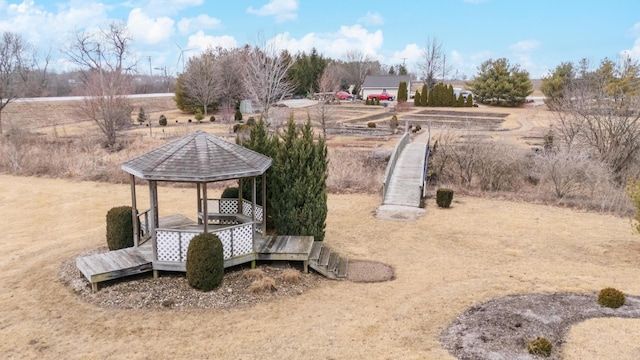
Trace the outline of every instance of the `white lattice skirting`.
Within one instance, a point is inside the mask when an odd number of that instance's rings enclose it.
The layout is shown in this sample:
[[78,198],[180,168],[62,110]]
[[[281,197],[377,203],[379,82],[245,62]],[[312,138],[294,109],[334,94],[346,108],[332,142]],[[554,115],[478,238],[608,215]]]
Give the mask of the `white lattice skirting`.
[[[158,261],[186,262],[188,246],[192,238],[199,234],[198,232],[173,230],[159,230],[157,232],[157,245]],[[249,254],[253,252],[252,224],[244,224],[211,232],[219,237],[223,245],[224,260],[237,256]]]

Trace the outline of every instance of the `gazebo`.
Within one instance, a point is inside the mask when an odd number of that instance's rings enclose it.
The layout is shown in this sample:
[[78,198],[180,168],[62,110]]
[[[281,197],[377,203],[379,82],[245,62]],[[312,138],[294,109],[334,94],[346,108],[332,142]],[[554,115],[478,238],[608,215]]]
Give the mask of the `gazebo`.
[[[223,243],[224,268],[250,262],[254,268],[256,260],[277,261],[302,261],[304,273],[309,266],[330,278],[346,278],[347,261],[311,236],[266,235],[266,182],[265,173],[272,163],[271,158],[202,131],[197,131],[123,163],[120,168],[130,174],[134,243],[133,247],[110,251],[76,258],[76,266],[92,285],[92,290],[97,291],[100,282],[153,271],[154,277],[158,277],[158,271],[186,271],[187,249],[192,238],[201,233],[215,233]],[[182,214],[159,217],[158,182],[196,183],[196,221]],[[236,179],[240,181],[238,198],[216,199],[207,196],[207,185],[212,182]],[[139,211],[136,199],[136,179],[148,181],[149,209]],[[242,181],[252,181],[252,201],[245,200],[242,195]],[[262,207],[256,203],[256,179],[262,176]]]
[[[130,174],[132,213],[134,228],[134,247],[138,247],[147,241],[151,241],[153,269],[155,277],[158,270],[175,271],[186,271],[186,256],[189,243],[192,238],[201,233],[215,233],[223,243],[225,263],[225,267],[256,260],[254,240],[266,231],[266,184],[265,173],[272,163],[271,158],[202,131],[197,131],[123,163],[120,168]],[[158,213],[158,182],[196,183],[197,222],[179,214],[159,218]],[[238,199],[210,199],[207,194],[207,183],[236,179],[240,180]],[[148,181],[150,209],[138,211],[136,202],[136,178]],[[252,182],[252,201],[244,200],[242,194],[242,181],[248,179]],[[256,204],[256,179],[262,176],[262,207]]]

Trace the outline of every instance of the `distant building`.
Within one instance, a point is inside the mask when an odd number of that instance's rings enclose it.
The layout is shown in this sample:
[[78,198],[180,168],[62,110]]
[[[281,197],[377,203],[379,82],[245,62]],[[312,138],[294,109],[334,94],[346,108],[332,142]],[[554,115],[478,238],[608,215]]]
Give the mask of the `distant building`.
[[365,99],[372,94],[379,94],[385,91],[397,99],[399,84],[403,81],[407,83],[407,89],[411,89],[411,77],[408,75],[367,75],[362,86],[362,98]]

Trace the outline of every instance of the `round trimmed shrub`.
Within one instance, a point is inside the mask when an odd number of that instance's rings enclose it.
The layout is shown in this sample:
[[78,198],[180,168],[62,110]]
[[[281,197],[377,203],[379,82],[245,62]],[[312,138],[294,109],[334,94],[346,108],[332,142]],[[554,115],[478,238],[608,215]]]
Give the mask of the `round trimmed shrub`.
[[609,287],[601,290],[598,297],[598,303],[603,306],[611,308],[618,308],[625,304],[625,297],[624,293],[614,288]]
[[437,189],[436,196],[436,202],[439,207],[445,208],[449,208],[453,198],[454,193],[452,189],[440,188],[441,189]]
[[212,290],[219,286],[222,282],[224,271],[224,264],[223,245],[217,235],[207,233],[203,233],[196,236],[190,241],[187,252],[186,267],[186,275],[188,283],[191,287],[207,292]]
[[159,121],[159,125],[162,126],[167,126],[167,119],[165,115],[160,115]]
[[249,126],[255,126],[256,124],[255,118],[251,117],[247,119],[246,125]]
[[376,123],[374,122],[368,122],[367,124],[368,128],[376,128]]
[[106,216],[106,239],[109,250],[116,250],[134,246],[133,233],[132,206],[118,206],[120,207],[115,207],[109,210]]
[[529,353],[533,355],[541,355],[546,357],[550,356],[552,348],[551,342],[545,338],[539,337],[534,340],[528,341],[526,345]]
[[237,199],[239,195],[239,192],[237,187],[228,187],[224,189],[222,193],[221,198],[233,198]]
[[210,116],[209,121],[211,122],[215,122],[216,118],[215,120],[215,116],[211,115],[213,116]]

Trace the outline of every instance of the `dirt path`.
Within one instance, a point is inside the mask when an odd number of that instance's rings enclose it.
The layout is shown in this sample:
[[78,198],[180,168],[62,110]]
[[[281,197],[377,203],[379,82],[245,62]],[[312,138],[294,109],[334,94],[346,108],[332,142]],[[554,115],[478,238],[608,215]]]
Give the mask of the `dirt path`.
[[[129,203],[129,186],[0,175],[0,211],[3,255],[0,259],[0,354],[3,359],[44,358],[209,358],[232,359],[264,358],[349,359],[373,358],[406,359],[454,359],[440,344],[440,333],[468,307],[510,294],[565,292],[591,293],[609,285],[634,295],[640,294],[640,236],[632,232],[628,219],[536,205],[464,197],[456,198],[452,208],[444,211],[428,203],[426,214],[413,223],[383,221],[372,216],[381,199],[376,195],[329,195],[326,242],[352,259],[375,260],[394,266],[396,280],[379,283],[330,282],[296,297],[228,310],[119,310],[99,308],[82,302],[58,280],[61,263],[75,254],[104,245],[104,218],[108,208]],[[636,359],[640,353],[640,320],[598,319],[577,325],[570,333],[562,354],[565,359]],[[193,216],[194,189],[159,188],[161,212],[178,212]],[[140,190],[142,206],[147,201]]]

